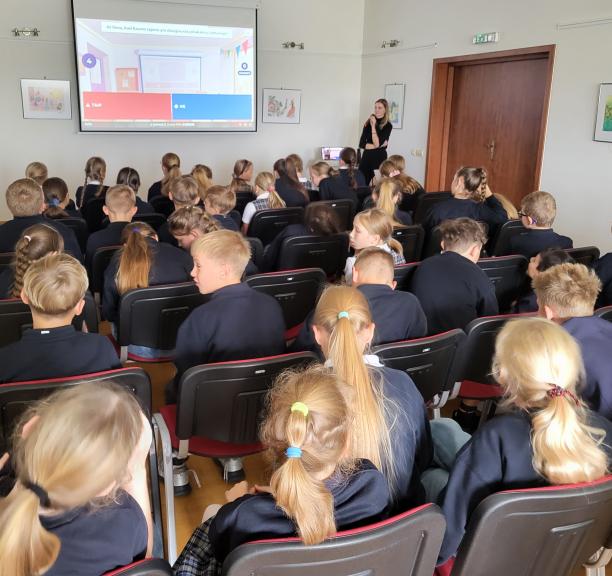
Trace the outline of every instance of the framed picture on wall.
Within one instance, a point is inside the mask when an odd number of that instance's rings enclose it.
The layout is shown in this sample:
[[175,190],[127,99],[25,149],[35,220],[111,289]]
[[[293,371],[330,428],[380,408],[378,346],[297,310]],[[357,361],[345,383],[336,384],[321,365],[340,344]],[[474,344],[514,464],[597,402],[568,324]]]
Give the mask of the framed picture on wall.
[[31,79],[21,79],[21,89],[23,109],[23,117],[27,119],[71,119],[70,81]]
[[612,142],[612,83],[602,83],[600,86],[594,139],[595,141]]
[[387,100],[389,107],[389,117],[393,128],[402,130],[404,109],[404,100],[405,84],[387,84],[385,87],[385,99]]
[[301,102],[301,90],[287,89],[267,89],[263,88],[263,99],[262,122],[267,123],[300,124]]

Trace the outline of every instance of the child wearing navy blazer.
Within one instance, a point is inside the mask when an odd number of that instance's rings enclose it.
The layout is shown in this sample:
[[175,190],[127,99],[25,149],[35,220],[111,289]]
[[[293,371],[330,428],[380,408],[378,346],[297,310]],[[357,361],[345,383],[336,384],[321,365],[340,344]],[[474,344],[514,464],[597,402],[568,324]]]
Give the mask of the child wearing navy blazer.
[[80,213],[76,208],[74,203],[70,198],[67,185],[63,179],[56,177],[52,177],[45,180],[42,185],[45,201],[45,207],[44,214],[47,218],[56,219],[61,219],[71,217],[76,217],[81,218]]
[[139,174],[134,168],[128,167],[124,167],[118,172],[116,183],[118,185],[127,185],[134,191],[137,211],[136,210],[136,215],[150,214],[155,213],[155,209],[151,205],[140,198],[138,194],[141,183]]
[[[178,176],[178,177],[170,179],[165,189],[169,199],[173,202],[175,210],[185,207],[198,205],[200,201],[198,182],[191,176]],[[177,246],[176,240],[170,232],[168,221],[161,225],[157,231],[159,241]]]
[[83,208],[89,201],[95,198],[103,197],[109,187],[104,185],[104,181],[106,176],[106,164],[103,158],[99,157],[91,157],[86,161],[85,172],[85,180],[83,186],[79,186],[75,196],[77,205],[79,209]]
[[305,207],[309,201],[309,196],[304,184],[300,182],[295,162],[290,156],[285,159],[281,158],[274,163],[273,170],[276,178],[275,189],[287,207]]
[[162,180],[154,182],[150,187],[147,194],[147,201],[151,201],[152,198],[162,195],[168,196],[168,186],[172,179],[181,177],[180,160],[179,156],[171,151],[163,155],[160,163],[161,165],[163,176]]
[[[236,232],[240,231],[239,220],[232,217],[232,212],[236,205],[236,194],[231,187],[215,185],[207,189],[204,200],[204,205],[206,212],[210,215],[225,229],[231,230]],[[236,212],[235,214],[240,215]]]

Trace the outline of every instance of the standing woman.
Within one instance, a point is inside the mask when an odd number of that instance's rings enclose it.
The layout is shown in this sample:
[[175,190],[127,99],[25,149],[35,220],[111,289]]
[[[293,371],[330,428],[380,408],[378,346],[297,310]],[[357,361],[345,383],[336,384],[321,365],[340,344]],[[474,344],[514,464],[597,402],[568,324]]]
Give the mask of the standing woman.
[[387,157],[387,148],[392,129],[392,126],[389,120],[388,107],[388,103],[386,99],[379,99],[375,101],[374,113],[368,119],[364,125],[358,148],[364,149],[359,166],[359,170],[363,173],[366,183],[370,183],[374,176],[374,172]]

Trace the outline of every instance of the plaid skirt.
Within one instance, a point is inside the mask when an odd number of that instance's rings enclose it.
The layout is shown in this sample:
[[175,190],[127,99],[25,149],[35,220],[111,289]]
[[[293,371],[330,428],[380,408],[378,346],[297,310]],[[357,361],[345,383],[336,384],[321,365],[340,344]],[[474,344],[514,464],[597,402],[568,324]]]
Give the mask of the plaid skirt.
[[214,555],[208,534],[209,528],[214,517],[209,519],[196,528],[185,547],[173,566],[173,574],[176,576],[218,576],[221,572],[222,564],[218,562]]

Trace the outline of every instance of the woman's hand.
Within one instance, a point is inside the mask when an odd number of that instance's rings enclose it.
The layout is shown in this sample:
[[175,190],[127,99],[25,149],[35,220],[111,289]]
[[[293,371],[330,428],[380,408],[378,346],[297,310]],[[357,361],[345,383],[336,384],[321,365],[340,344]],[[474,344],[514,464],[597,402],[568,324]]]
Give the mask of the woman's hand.
[[369,119],[370,127],[373,129],[375,129],[376,123],[376,117],[373,115],[371,115]]

